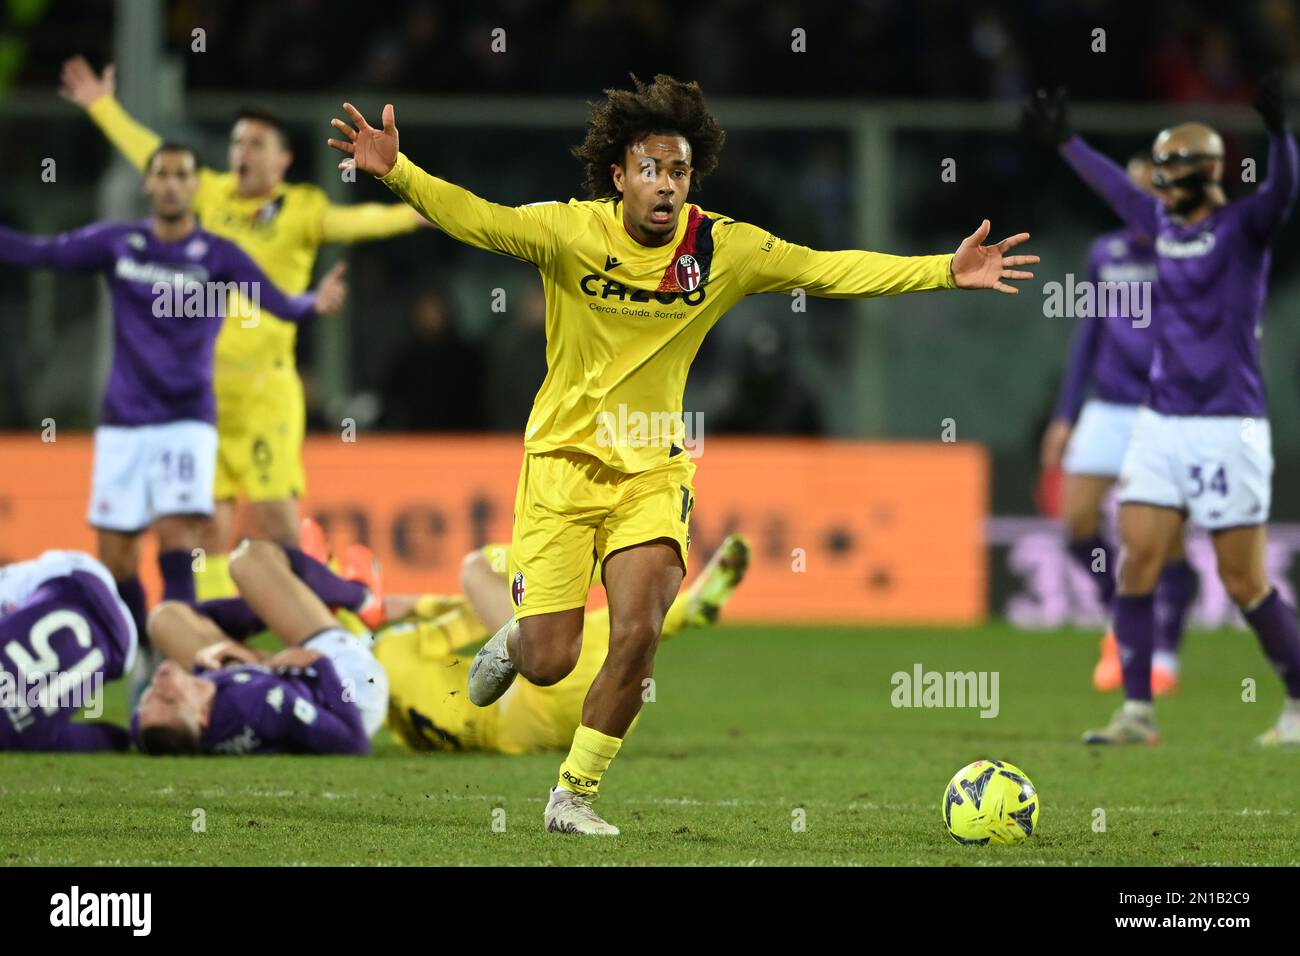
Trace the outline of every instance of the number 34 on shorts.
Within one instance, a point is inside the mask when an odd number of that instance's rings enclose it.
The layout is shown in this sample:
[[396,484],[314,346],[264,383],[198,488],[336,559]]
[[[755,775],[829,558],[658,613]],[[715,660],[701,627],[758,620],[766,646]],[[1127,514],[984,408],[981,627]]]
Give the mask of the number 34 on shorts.
[[1184,510],[1200,527],[1210,530],[1259,524],[1268,520],[1273,466],[1270,430],[1268,420],[1225,416],[1165,416],[1143,407],[1139,412],[1121,470],[1119,499],[1121,503],[1142,503]]

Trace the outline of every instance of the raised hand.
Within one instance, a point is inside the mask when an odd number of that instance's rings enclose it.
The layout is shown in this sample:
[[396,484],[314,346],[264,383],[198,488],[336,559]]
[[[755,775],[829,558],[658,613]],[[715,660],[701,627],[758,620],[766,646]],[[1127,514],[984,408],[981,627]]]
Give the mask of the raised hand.
[[115,69],[113,65],[107,66],[101,75],[96,73],[84,57],[79,55],[65,61],[62,67],[59,93],[64,98],[83,108],[104,96],[113,94],[115,90]]
[[395,125],[395,111],[391,103],[384,106],[382,113],[382,129],[374,129],[353,105],[345,102],[343,108],[355,126],[336,118],[331,121],[332,126],[347,137],[346,141],[330,138],[327,144],[352,158],[340,162],[338,169],[345,169],[350,166],[378,177],[386,175],[395,165],[398,154],[398,132]]
[[317,286],[315,292],[315,311],[320,315],[333,315],[340,311],[346,299],[347,285],[343,278],[346,268],[345,263],[338,263],[330,270]]
[[986,218],[977,230],[963,241],[954,255],[951,264],[951,271],[957,288],[982,289],[988,288],[1004,293],[1017,294],[1017,288],[1002,281],[1003,279],[1018,280],[1033,279],[1033,272],[1018,271],[1011,267],[1036,264],[1041,260],[1035,255],[1006,256],[1006,252],[1030,238],[1028,233],[1016,234],[994,245],[980,245],[990,232],[990,222]]
[[1058,147],[1069,139],[1072,134],[1068,117],[1068,95],[1062,87],[1051,91],[1040,88],[1023,103],[1020,121],[1020,130],[1027,136],[1045,146],[1052,148]]
[[1280,71],[1273,70],[1260,77],[1253,105],[1263,120],[1267,129],[1274,134],[1283,132],[1286,120],[1282,77]]

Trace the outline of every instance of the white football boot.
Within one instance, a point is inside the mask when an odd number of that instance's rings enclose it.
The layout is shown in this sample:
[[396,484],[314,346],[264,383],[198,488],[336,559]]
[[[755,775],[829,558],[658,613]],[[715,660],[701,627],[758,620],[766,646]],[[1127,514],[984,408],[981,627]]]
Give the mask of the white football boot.
[[1288,707],[1282,714],[1271,728],[1256,738],[1254,743],[1258,746],[1270,748],[1293,747],[1300,747],[1300,713]]
[[509,658],[506,640],[514,622],[513,618],[480,648],[471,663],[468,675],[468,695],[472,703],[480,707],[488,706],[500,698],[512,684],[519,671]]
[[617,827],[605,821],[594,811],[593,804],[594,797],[578,794],[558,786],[551,790],[549,799],[544,812],[544,821],[549,832],[571,834],[612,836],[621,833]]
[[1115,712],[1110,722],[1104,729],[1085,731],[1082,741],[1086,744],[1141,744],[1154,745],[1160,742],[1154,719],[1154,712],[1150,705],[1131,702],[1126,702],[1124,706]]

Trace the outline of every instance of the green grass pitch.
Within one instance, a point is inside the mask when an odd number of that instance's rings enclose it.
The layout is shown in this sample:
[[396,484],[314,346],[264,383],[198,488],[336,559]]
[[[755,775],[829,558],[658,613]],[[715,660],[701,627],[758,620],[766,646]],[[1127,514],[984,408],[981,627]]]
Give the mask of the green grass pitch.
[[[994,624],[974,631],[724,628],[685,635],[660,649],[655,697],[606,778],[600,807],[624,832],[615,839],[584,839],[543,833],[540,815],[561,756],[408,755],[381,737],[371,758],[264,758],[152,759],[139,756],[0,755],[0,859],[9,865],[566,864],[879,865],[1300,864],[1300,824],[1295,795],[1300,753],[1255,751],[1250,739],[1273,721],[1282,703],[1281,687],[1249,635],[1222,633],[1189,635],[1182,694],[1158,707],[1164,741],[1158,748],[1094,750],[1077,743],[1081,730],[1103,722],[1117,702],[1089,686],[1096,638],[1082,633],[1020,634]],[[947,780],[959,767],[982,756],[1008,759],[1030,774],[1043,800],[1038,834],[1019,847],[962,847],[951,841],[941,823],[940,801]],[[893,708],[890,677],[919,663],[927,670],[994,670],[1000,673],[1000,714],[984,720],[974,710]],[[1243,679],[1257,681],[1258,702],[1242,701]],[[194,832],[195,810],[203,810],[206,832]],[[1105,832],[1095,830],[1098,809],[1105,812]],[[122,716],[120,695],[108,715]]]

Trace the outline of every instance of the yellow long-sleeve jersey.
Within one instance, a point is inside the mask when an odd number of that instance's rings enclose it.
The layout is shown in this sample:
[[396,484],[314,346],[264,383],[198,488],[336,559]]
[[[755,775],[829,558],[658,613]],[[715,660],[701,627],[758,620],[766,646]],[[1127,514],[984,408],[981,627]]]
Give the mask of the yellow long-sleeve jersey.
[[541,273],[546,299],[547,375],[536,396],[526,429],[525,448],[530,452],[572,450],[591,455],[620,472],[635,473],[660,465],[681,448],[655,438],[654,421],[674,422],[680,431],[682,398],[688,370],[706,333],[743,295],[803,290],[820,297],[865,297],[953,287],[950,255],[902,257],[863,251],[817,251],[781,240],[758,227],[688,205],[683,211],[673,241],[651,248],[635,241],[624,226],[622,200],[550,202],[511,207],[491,203],[462,188],[426,173],[402,154],[382,182],[451,237],[471,245],[534,263]]
[[[204,228],[237,243],[284,292],[296,295],[307,290],[319,246],[326,243],[345,243],[384,238],[413,231],[420,223],[407,207],[398,203],[333,204],[316,185],[280,183],[269,195],[247,198],[238,195],[235,174],[201,167],[195,210]],[[228,302],[228,317],[216,344],[217,367],[257,368],[276,363],[288,365],[293,361],[296,326],[262,310],[257,324],[245,327],[238,302]],[[153,132],[135,121],[112,96],[103,96],[88,107],[88,113],[113,145],[140,171],[162,140]]]

